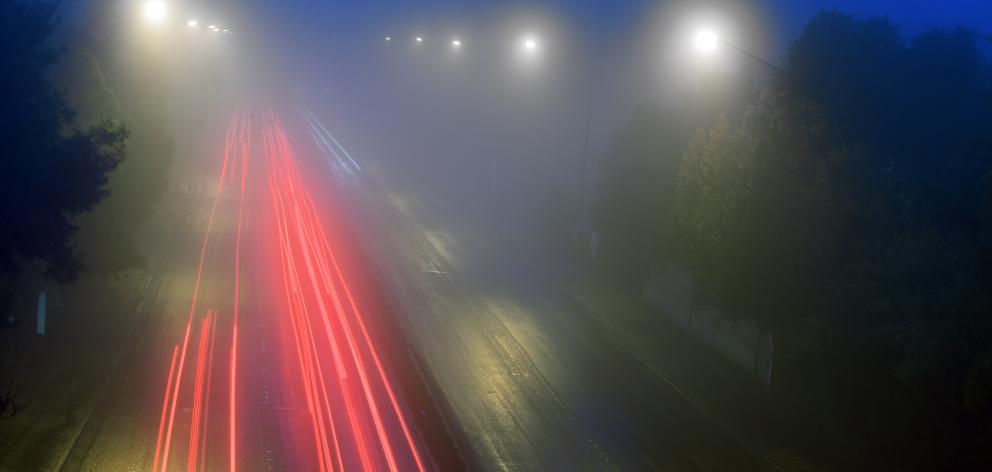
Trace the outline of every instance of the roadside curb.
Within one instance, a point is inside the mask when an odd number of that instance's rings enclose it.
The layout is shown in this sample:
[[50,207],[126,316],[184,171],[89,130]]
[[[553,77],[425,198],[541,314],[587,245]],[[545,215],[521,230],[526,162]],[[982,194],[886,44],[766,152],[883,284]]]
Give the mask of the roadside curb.
[[[72,453],[78,444],[79,439],[90,423],[90,420],[100,401],[105,394],[110,384],[111,378],[123,359],[128,346],[122,346],[111,368],[102,380],[99,392],[95,397],[95,403],[88,410],[63,450],[52,470],[57,472],[61,472]],[[141,295],[136,307],[136,312],[144,312],[144,306],[149,296],[148,291],[156,279],[161,283],[161,268],[164,263],[160,260],[149,275],[146,282],[140,291]],[[132,322],[125,339],[131,339],[134,335],[137,325],[145,319],[144,315]]]
[[[148,322],[149,313],[146,305],[153,294],[157,292],[164,279],[165,269],[169,260],[169,255],[163,254],[156,263],[154,269],[150,272],[146,282],[139,292],[139,298],[135,306],[135,313],[139,315],[134,318],[119,352],[115,359],[112,367],[103,378],[93,405],[84,416],[79,425],[51,470],[55,472],[62,472],[66,464],[79,444],[79,440],[90,424],[91,418],[111,385],[112,376],[119,374],[118,369],[128,349],[134,347],[132,343],[137,329],[140,324]],[[184,228],[189,225],[193,211],[189,211],[179,227]],[[190,198],[192,191],[186,194],[183,198]],[[173,243],[171,249],[175,249],[177,244]],[[148,292],[154,285],[155,291]],[[193,198],[198,199],[200,195],[198,193]],[[168,251],[170,255],[174,251]]]

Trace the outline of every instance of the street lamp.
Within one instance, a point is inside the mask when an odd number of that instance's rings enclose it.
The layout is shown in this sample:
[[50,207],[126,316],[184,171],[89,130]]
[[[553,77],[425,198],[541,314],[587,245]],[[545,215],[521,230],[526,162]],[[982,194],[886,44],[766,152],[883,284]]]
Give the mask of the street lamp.
[[168,8],[164,1],[160,0],[150,0],[145,3],[143,10],[144,15],[147,20],[153,23],[160,23],[164,21],[168,14]]
[[417,43],[423,43],[424,39],[423,37],[419,36],[418,35],[415,39]]
[[187,21],[187,26],[190,28],[196,28],[198,25],[198,21],[195,19],[191,19]]
[[453,49],[460,49],[462,45],[462,42],[458,39],[454,39],[451,43]]
[[528,34],[520,37],[517,49],[517,54],[520,60],[531,65],[531,66],[538,61],[541,55],[542,45],[538,37]]
[[533,52],[537,50],[538,45],[537,40],[531,37],[527,37],[523,39],[522,44],[523,49],[528,52]]
[[698,30],[694,38],[694,44],[697,50],[704,54],[712,54],[717,48],[721,44],[729,47],[769,68],[779,74],[784,74],[783,69],[770,63],[764,59],[721,37],[715,31],[708,29]]
[[696,49],[705,54],[711,54],[717,49],[720,39],[714,31],[709,29],[702,29],[697,32],[694,39],[694,42]]

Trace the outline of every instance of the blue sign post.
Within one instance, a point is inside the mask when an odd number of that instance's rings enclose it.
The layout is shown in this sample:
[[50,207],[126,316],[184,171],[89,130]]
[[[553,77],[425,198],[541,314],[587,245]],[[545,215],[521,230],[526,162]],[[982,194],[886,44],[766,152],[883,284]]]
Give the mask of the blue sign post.
[[46,323],[46,291],[42,290],[39,294],[37,313],[37,335],[45,335]]

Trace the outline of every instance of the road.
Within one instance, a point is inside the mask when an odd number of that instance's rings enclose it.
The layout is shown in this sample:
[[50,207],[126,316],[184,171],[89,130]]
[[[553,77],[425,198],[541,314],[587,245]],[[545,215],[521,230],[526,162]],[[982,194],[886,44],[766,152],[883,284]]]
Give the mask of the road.
[[74,442],[60,470],[302,470],[449,470],[461,467],[429,394],[383,302],[347,222],[336,208],[336,193],[295,149],[309,154],[310,144],[289,139],[280,115],[270,109],[244,109],[234,113],[224,132],[216,132],[214,151],[181,171],[188,222],[175,230],[139,312],[140,319],[101,400]]
[[[404,328],[419,354],[473,464],[478,470],[636,470],[735,471],[766,470],[764,462],[619,341],[609,335],[596,317],[563,294],[544,274],[541,257],[515,248],[469,211],[467,216],[456,194],[445,194],[444,184],[433,185],[418,194],[396,185],[395,172],[367,178],[355,205],[362,216],[367,252],[376,256],[376,263],[398,306]],[[445,168],[431,170],[443,179]]]
[[518,250],[472,223],[444,218],[394,188],[359,156],[351,155],[299,94],[296,105],[281,112],[259,107],[237,111],[216,140],[216,152],[187,171],[189,221],[178,229],[148,294],[139,325],[104,396],[72,448],[62,470],[457,470],[468,464],[477,470],[637,470],[736,471],[765,470],[760,460],[657,373],[608,334],[594,317],[563,294],[541,270],[541,259]]

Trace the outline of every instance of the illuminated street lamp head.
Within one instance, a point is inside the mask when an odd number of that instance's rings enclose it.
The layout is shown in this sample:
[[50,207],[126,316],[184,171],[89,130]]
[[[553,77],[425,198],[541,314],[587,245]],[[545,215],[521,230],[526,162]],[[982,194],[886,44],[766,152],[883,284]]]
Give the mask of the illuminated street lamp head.
[[187,26],[190,28],[196,28],[198,25],[198,21],[195,19],[191,19],[187,21]]
[[415,39],[417,43],[422,43],[424,41],[423,37],[419,36],[418,35]]
[[386,42],[391,41],[391,37],[390,36],[386,36],[385,39]]
[[161,23],[166,19],[168,12],[167,6],[163,0],[148,0],[144,5],[143,12],[146,19],[147,20],[154,23]]
[[707,54],[714,52],[718,46],[719,40],[718,35],[712,30],[704,29],[698,31],[695,36],[694,41],[695,47],[701,52]]
[[523,40],[522,45],[525,51],[535,51],[538,45],[536,39],[528,37]]
[[462,43],[459,39],[455,39],[451,41],[452,48],[457,49],[461,48],[462,44]]

